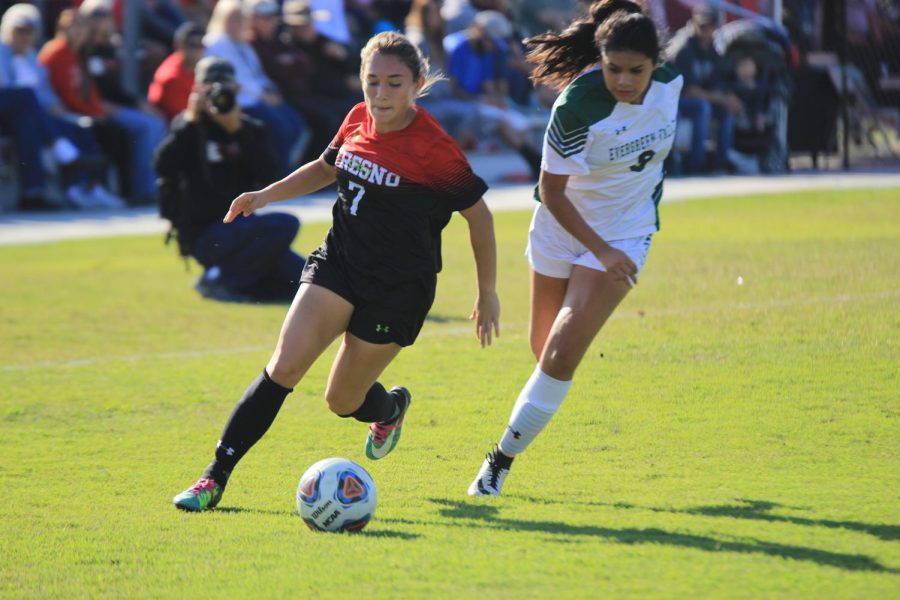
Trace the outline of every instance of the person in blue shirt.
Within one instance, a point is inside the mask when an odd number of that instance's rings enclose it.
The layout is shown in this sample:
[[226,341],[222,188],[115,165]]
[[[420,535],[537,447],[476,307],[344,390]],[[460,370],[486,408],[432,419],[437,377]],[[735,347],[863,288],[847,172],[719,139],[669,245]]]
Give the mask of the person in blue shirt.
[[3,123],[17,141],[17,146],[22,157],[21,183],[24,190],[23,208],[50,209],[55,207],[43,200],[44,175],[39,153],[40,146],[50,147],[58,167],[68,203],[77,208],[122,208],[125,202],[104,188],[102,182],[106,177],[103,158],[90,121],[68,112],[54,91],[46,69],[37,59],[36,45],[42,24],[40,12],[34,5],[19,3],[9,7],[0,21],[0,87],[3,91],[3,108],[9,111]]
[[445,39],[445,49],[448,54],[448,75],[458,98],[471,101],[483,132],[490,133],[495,129],[502,139],[519,153],[528,165],[536,181],[540,172],[540,152],[534,148],[529,139],[530,122],[509,100],[508,70],[509,48],[505,40],[513,34],[512,25],[505,16],[497,11],[488,10],[477,13],[473,22],[463,36],[452,35]]

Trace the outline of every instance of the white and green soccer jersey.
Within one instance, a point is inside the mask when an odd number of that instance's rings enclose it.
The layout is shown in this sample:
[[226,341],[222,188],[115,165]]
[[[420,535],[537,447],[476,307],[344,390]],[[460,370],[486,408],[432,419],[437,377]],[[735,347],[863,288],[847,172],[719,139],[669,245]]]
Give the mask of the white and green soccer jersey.
[[587,223],[605,240],[618,240],[646,235],[659,229],[657,206],[662,195],[663,162],[672,147],[676,125],[679,97],[683,82],[681,75],[670,65],[662,65],[655,70],[643,103],[638,105],[618,102],[606,87],[601,69],[587,71],[571,82],[555,102],[544,140],[542,169],[549,173],[569,176],[566,193]]

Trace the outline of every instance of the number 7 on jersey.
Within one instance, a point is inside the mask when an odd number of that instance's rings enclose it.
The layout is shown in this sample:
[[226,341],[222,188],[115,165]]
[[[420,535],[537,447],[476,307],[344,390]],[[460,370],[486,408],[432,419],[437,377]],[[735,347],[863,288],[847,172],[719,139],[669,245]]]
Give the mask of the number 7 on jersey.
[[348,188],[356,193],[351,200],[350,214],[356,217],[359,204],[365,193],[365,187],[362,185],[352,181],[348,182]]

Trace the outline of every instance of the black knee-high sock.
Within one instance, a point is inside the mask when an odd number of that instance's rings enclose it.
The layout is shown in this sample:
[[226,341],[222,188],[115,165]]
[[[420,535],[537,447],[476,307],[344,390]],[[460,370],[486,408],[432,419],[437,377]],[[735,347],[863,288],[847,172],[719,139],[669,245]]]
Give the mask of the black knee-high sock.
[[216,448],[215,459],[207,468],[203,476],[214,480],[222,486],[226,484],[229,476],[236,465],[252,446],[264,435],[275,419],[286,397],[292,390],[281,386],[273,381],[264,369],[262,374],[251,383],[231,414]]
[[380,423],[388,421],[397,416],[400,409],[397,399],[383,387],[383,385],[376,381],[368,391],[361,406],[353,413],[346,415],[339,415],[344,418],[351,417],[359,421],[367,423],[371,423],[375,422]]

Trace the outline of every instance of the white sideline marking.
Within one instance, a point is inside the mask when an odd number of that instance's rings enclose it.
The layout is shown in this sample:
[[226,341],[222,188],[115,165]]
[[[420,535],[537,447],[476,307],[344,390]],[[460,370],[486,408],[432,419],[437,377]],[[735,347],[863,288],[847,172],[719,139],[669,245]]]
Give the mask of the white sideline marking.
[[[159,217],[157,208],[143,208],[93,213],[71,211],[58,213],[36,214],[18,213],[0,214],[0,246],[54,242],[64,240],[131,235],[161,234],[168,230],[168,224]],[[886,172],[814,172],[764,176],[695,177],[666,180],[663,203],[712,198],[818,190],[850,190],[868,188],[900,188],[900,173]],[[305,223],[330,222],[335,199],[332,193],[319,193],[267,207],[262,212],[274,210],[295,214]],[[492,212],[531,210],[535,205],[533,198],[533,185],[507,186],[492,187],[484,197]]]
[[[724,305],[715,305],[684,307],[672,309],[653,309],[647,316],[685,316],[700,313],[727,310],[759,310],[785,308],[821,304],[835,304],[887,299],[900,298],[900,291],[886,291],[863,294],[841,294],[833,296],[806,298],[799,300],[772,300],[767,302],[757,303],[741,302]],[[635,307],[623,312],[614,313],[610,319],[623,318],[642,318],[646,316],[636,312],[643,310]]]
[[[637,307],[613,314],[611,319],[631,319],[664,316],[683,316],[706,312],[733,310],[758,310],[787,308],[820,304],[836,304],[887,299],[900,298],[900,291],[887,291],[865,294],[844,294],[796,300],[776,300],[760,303],[738,303],[719,305],[698,306],[666,310],[652,310],[645,316]],[[64,361],[43,361],[31,364],[9,365],[0,366],[0,373],[28,371],[42,369],[63,368],[91,366],[121,362],[138,362],[146,360],[200,358],[210,356],[222,356],[270,350],[271,346],[245,346],[243,347],[167,352],[134,354],[125,356],[101,357]],[[423,331],[419,338],[442,337],[470,334],[474,337],[474,324],[463,327],[453,327]]]
[[168,352],[135,354],[123,356],[101,357],[63,361],[46,361],[25,365],[8,365],[0,366],[0,372],[13,372],[48,368],[92,366],[117,362],[136,362],[151,359],[167,359],[196,358],[217,355],[230,355],[265,350],[267,346],[245,346],[245,347]]

